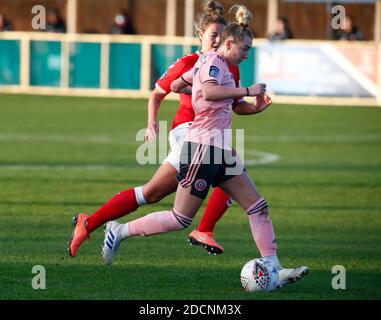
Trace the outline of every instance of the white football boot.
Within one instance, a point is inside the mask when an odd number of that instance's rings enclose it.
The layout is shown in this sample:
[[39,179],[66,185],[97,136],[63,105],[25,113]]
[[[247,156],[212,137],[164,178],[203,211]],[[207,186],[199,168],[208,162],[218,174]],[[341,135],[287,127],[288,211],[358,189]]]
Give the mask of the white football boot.
[[122,240],[120,235],[121,231],[122,230],[124,225],[119,223],[115,221],[110,221],[106,224],[105,233],[105,238],[102,247],[102,254],[104,262],[108,265],[110,265],[114,262],[116,254],[117,251],[120,245],[121,241]]
[[308,274],[309,270],[309,268],[305,266],[303,266],[293,269],[286,268],[282,268],[278,271],[279,273],[279,280],[277,286],[277,288],[283,288],[285,285],[296,282]]

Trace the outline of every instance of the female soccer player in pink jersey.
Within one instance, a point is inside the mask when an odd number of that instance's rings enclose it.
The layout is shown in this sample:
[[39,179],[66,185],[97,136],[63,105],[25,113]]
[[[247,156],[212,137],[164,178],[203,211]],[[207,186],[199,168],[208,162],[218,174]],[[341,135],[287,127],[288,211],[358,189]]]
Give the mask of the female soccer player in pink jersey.
[[[308,273],[308,267],[300,267],[296,269],[286,269],[281,267],[277,257],[275,236],[272,222],[269,217],[267,202],[259,193],[249,175],[231,147],[231,127],[232,105],[234,98],[241,98],[265,93],[265,85],[254,85],[246,88],[236,87],[229,66],[238,64],[248,57],[248,52],[252,45],[253,36],[248,26],[252,18],[251,13],[243,6],[234,6],[237,22],[230,24],[223,32],[220,46],[216,52],[208,52],[201,56],[192,70],[184,75],[182,81],[187,82],[192,80],[192,101],[195,112],[195,118],[188,133],[181,151],[180,160],[180,168],[177,178],[179,183],[174,204],[171,210],[156,212],[152,213],[123,225],[115,222],[109,222],[106,227],[106,234],[103,246],[103,257],[107,263],[113,263],[115,252],[119,246],[121,240],[136,236],[146,236],[170,232],[187,228],[206,197],[210,186],[218,186],[240,204],[248,216],[253,237],[262,257],[266,267],[279,271],[279,280],[278,287],[296,281]],[[252,113],[257,113],[265,110],[268,104],[251,104]]]
[[[86,238],[95,230],[106,222],[117,219],[136,210],[140,206],[149,203],[156,203],[166,196],[176,191],[177,185],[176,176],[179,169],[179,160],[181,147],[195,117],[190,94],[180,93],[180,105],[173,122],[171,131],[169,136],[171,151],[150,181],[143,186],[128,189],[119,193],[113,197],[92,215],[88,216],[82,212],[74,218],[74,226],[73,233],[69,242],[69,252],[72,257],[76,256],[77,251]],[[150,140],[155,139],[158,132],[158,126],[157,115],[161,102],[170,91],[170,86],[173,81],[192,68],[200,56],[199,51],[177,60],[157,82],[155,90],[151,94],[148,106],[149,112],[146,139]],[[203,4],[203,12],[196,25],[198,34],[201,41],[201,51],[205,52],[218,49],[220,36],[227,23],[222,6],[216,1],[207,0]],[[230,197],[218,187],[213,193],[206,209],[205,218],[202,219],[198,230],[192,232],[193,239],[204,246],[213,253],[223,253],[223,248],[213,239],[213,226],[228,208]],[[230,69],[237,87],[239,84],[239,67],[231,65]],[[236,113],[241,112],[238,106]]]

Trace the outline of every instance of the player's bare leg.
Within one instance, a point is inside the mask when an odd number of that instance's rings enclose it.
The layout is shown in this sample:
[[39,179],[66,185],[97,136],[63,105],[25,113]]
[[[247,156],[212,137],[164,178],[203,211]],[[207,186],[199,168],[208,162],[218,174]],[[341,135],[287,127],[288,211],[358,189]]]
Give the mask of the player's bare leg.
[[163,163],[158,169],[148,183],[143,186],[143,194],[146,201],[149,204],[157,202],[176,191],[178,183],[176,179],[177,171],[171,164],[167,163]]
[[159,201],[176,190],[178,182],[176,180],[177,170],[169,163],[162,164],[148,183],[142,187],[131,188],[121,192],[114,196],[93,214],[89,216],[81,214],[73,218],[73,232],[68,244],[70,256],[75,257],[78,250],[84,241],[89,237],[90,233],[97,229],[106,222],[115,220],[123,216],[135,211],[138,207],[147,203],[153,203]]

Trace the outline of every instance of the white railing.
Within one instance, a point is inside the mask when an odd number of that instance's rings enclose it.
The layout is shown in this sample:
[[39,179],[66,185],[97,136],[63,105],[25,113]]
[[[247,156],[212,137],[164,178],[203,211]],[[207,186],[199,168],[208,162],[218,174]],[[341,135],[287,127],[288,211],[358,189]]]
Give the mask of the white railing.
[[[16,40],[20,41],[20,85],[0,85],[0,92],[19,93],[47,94],[68,95],[128,97],[137,98],[144,98],[148,97],[150,93],[151,73],[151,46],[154,44],[183,45],[185,54],[191,53],[191,47],[200,44],[197,38],[149,36],[92,34],[64,34],[50,33],[28,32],[4,32],[0,34],[0,40]],[[108,88],[109,76],[109,56],[111,43],[137,43],[141,44],[141,62],[140,81],[141,85],[139,90],[115,89]],[[60,87],[30,86],[30,43],[35,40],[42,41],[57,41],[61,43],[61,72]],[[100,88],[69,88],[70,57],[69,46],[72,43],[84,43],[100,43],[101,47],[100,80]]]
[[[191,47],[200,45],[198,38],[127,35],[85,34],[65,34],[34,32],[1,32],[0,40],[20,40],[20,85],[0,85],[0,93],[18,93],[52,95],[94,96],[111,97],[148,98],[151,91],[151,80],[156,80],[151,78],[151,46],[155,44],[179,45],[183,46],[185,54],[191,53]],[[141,49],[140,89],[136,90],[124,89],[110,89],[108,85],[109,81],[109,56],[111,43],[140,43]],[[33,40],[46,41],[57,41],[61,43],[61,74],[59,87],[30,86],[30,45]],[[100,76],[100,88],[73,88],[69,86],[70,70],[70,43],[100,43],[101,49]],[[272,95],[274,101],[282,103],[322,104],[333,105],[381,105],[381,45],[379,45],[377,52],[378,84],[378,93],[376,97],[370,98],[351,97],[347,98],[338,97],[296,96]],[[363,46],[376,47],[375,42],[341,43],[335,42],[335,46]],[[332,42],[315,40],[311,41],[290,40],[286,43],[309,44],[320,44],[325,43],[332,44]],[[266,39],[255,39],[253,45],[260,46],[267,43]],[[177,99],[177,95],[171,94],[170,99]]]

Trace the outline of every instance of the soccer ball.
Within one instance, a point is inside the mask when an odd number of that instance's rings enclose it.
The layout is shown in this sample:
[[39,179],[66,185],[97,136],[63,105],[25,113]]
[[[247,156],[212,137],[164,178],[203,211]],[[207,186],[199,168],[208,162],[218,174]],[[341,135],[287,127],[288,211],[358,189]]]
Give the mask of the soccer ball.
[[241,282],[244,289],[249,292],[267,292],[276,289],[277,284],[279,279],[279,275],[277,269],[270,262],[265,260],[261,258],[251,260],[246,263],[242,269],[241,274]]

